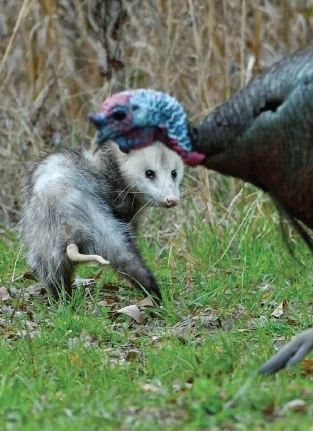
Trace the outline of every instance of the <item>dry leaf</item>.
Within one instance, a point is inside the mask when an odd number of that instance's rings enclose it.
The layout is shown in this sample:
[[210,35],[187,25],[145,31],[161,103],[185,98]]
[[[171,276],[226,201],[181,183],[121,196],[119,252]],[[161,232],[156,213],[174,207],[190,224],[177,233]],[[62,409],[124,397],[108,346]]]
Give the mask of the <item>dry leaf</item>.
[[102,285],[102,290],[112,292],[118,292],[119,290],[119,286],[111,283],[106,283]]
[[0,287],[0,301],[3,302],[4,302],[10,299],[10,295],[8,291],[5,287]]
[[99,279],[102,275],[103,271],[103,269],[101,269],[92,277],[89,278],[93,278],[95,280]]
[[288,325],[294,326],[298,327],[302,325],[301,324],[298,320],[291,318],[287,318],[286,321],[287,324],[288,322]]
[[72,352],[69,356],[70,361],[72,365],[74,365],[78,368],[82,368],[83,366],[83,362],[79,357],[77,354],[73,353]]
[[149,298],[151,297],[146,297],[146,298],[142,300],[137,302],[136,305],[138,308],[143,307],[154,307],[154,305],[151,299]]
[[313,375],[313,359],[311,358],[306,358],[302,360],[301,366],[302,374],[307,375]]
[[275,405],[272,401],[271,403],[264,407],[261,411],[265,416],[272,416],[274,414],[275,410]]
[[302,413],[302,412],[306,412],[307,410],[306,402],[304,400],[300,399],[295,399],[288,402],[282,407],[281,412],[284,413],[289,410]]
[[69,338],[68,341],[68,345],[71,350],[79,344],[81,344],[86,348],[93,348],[98,347],[97,341],[96,340],[93,336],[89,335],[87,331],[83,328],[79,337]]
[[[266,284],[262,286],[259,286],[259,290],[262,291],[266,291],[270,290],[272,286],[270,284]],[[270,297],[270,292],[269,295]]]
[[101,307],[102,307],[106,306],[105,307],[109,305],[107,300],[101,300],[97,302],[97,305]]
[[25,272],[22,276],[23,279],[28,280],[36,280],[33,274],[34,273],[29,272]]
[[31,296],[40,296],[45,294],[46,292],[46,290],[44,286],[40,284],[36,284],[28,287],[25,293],[27,293]]
[[75,276],[74,285],[76,285],[78,287],[83,286],[87,286],[91,285],[95,283],[95,280],[93,278],[85,279],[77,276],[76,278]]
[[124,307],[116,311],[119,313],[128,315],[138,323],[140,324],[144,323],[144,317],[140,310],[140,308],[149,307],[153,307],[154,305],[152,301],[149,297],[144,298],[146,299],[137,302],[136,304]]
[[287,307],[288,303],[288,299],[284,299],[284,301],[280,304],[275,309],[271,314],[272,317],[278,318],[282,316],[284,312],[284,309]]
[[161,392],[161,388],[151,384],[147,383],[146,384],[140,383],[140,386],[146,391],[147,391],[155,393],[159,393]]
[[117,313],[124,314],[128,315],[138,323],[140,324],[144,323],[144,318],[141,312],[137,306],[138,305],[130,305],[117,310]]
[[125,360],[129,362],[135,361],[135,360],[139,357],[140,353],[138,350],[132,349],[133,350],[129,350],[126,355]]
[[178,381],[173,381],[172,384],[172,388],[174,392],[179,393],[177,392],[183,393],[192,388],[192,384],[191,383],[186,381],[182,383]]

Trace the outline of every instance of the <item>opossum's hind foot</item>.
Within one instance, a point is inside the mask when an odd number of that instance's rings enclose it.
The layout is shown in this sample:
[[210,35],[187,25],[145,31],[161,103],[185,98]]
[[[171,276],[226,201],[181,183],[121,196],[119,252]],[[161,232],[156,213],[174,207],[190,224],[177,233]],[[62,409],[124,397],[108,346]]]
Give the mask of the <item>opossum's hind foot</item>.
[[98,255],[87,255],[79,253],[77,245],[71,242],[67,247],[66,252],[69,261],[62,266],[62,267],[55,271],[53,279],[47,277],[48,281],[46,283],[49,292],[52,300],[58,301],[62,299],[67,302],[71,301],[73,298],[72,281],[72,277],[74,269],[74,262],[85,262],[96,261],[101,264],[106,265],[110,263]]
[[101,264],[108,265],[110,261],[104,260],[101,256],[97,255],[88,255],[79,253],[78,246],[72,243],[67,246],[67,255],[69,259],[75,262],[83,262],[96,261],[100,263]]
[[73,293],[72,288],[72,279],[70,275],[69,277],[63,278],[61,283],[47,283],[47,288],[50,295],[51,299],[55,301],[64,300],[67,302],[72,300]]

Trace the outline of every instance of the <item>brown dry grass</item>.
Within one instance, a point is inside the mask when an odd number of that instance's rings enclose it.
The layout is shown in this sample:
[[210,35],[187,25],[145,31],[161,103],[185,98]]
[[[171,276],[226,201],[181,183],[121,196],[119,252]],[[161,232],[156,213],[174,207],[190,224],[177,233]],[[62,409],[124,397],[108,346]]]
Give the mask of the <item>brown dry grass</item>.
[[[255,73],[266,67],[285,54],[310,44],[312,39],[313,2],[308,0],[262,0],[132,0],[0,0],[0,158],[1,187],[0,192],[0,223],[8,226],[15,222],[18,214],[18,184],[27,163],[46,147],[61,145],[77,145],[81,140],[90,139],[92,132],[86,118],[87,112],[97,110],[101,101],[111,93],[127,88],[150,87],[169,92],[182,102],[193,121],[197,121],[241,86]],[[205,207],[210,209],[210,192],[219,182],[214,174],[209,188],[206,174],[199,170],[200,185],[196,187]]]

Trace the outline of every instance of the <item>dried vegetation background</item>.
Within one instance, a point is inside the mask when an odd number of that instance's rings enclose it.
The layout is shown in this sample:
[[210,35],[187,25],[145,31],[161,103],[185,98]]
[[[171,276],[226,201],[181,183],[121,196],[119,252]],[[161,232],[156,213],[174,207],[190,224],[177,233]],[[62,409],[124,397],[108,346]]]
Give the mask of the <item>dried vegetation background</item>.
[[[13,226],[18,218],[18,192],[20,179],[28,164],[43,150],[53,146],[76,145],[91,138],[93,131],[87,121],[87,112],[98,110],[102,100],[113,92],[135,87],[150,87],[168,92],[180,100],[188,112],[192,121],[196,122],[240,87],[252,76],[287,54],[312,43],[313,1],[291,0],[127,0],[0,0],[0,173],[1,177],[0,198],[0,225]],[[203,208],[209,208],[208,182],[204,188],[199,181],[193,186],[198,188],[198,196],[206,202]],[[213,194],[221,179],[213,173],[210,177],[210,189]],[[198,168],[197,177],[203,180],[208,175]]]

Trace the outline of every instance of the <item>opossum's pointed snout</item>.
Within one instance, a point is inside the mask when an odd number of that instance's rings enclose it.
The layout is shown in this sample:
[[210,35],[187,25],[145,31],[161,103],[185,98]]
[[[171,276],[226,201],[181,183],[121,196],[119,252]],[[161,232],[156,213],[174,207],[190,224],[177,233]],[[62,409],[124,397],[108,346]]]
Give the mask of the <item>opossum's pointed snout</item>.
[[167,208],[171,208],[177,206],[179,203],[179,198],[175,196],[167,196],[164,201],[164,206]]

